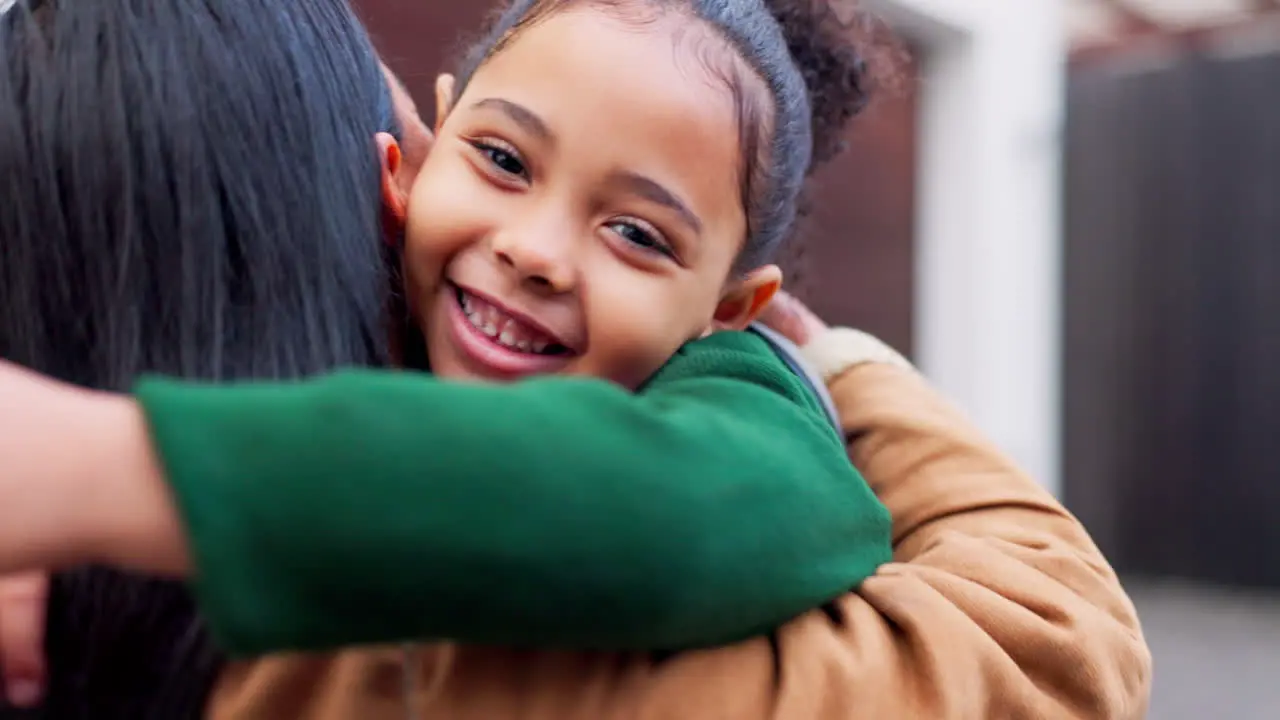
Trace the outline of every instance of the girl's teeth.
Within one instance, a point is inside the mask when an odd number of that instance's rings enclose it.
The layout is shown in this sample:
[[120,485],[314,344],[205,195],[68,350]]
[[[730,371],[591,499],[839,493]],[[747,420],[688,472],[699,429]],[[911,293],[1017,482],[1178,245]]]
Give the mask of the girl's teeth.
[[504,346],[524,352],[543,353],[551,343],[545,339],[529,340],[523,338],[517,339],[513,326],[513,321],[502,318],[496,309],[486,306],[476,308],[470,296],[461,293],[460,305],[465,316],[474,327],[487,336]]

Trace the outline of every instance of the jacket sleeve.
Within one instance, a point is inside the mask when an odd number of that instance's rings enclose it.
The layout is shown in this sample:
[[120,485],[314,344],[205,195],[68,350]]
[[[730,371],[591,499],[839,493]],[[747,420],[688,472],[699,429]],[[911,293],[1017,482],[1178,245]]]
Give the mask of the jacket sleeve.
[[153,380],[137,390],[192,545],[200,605],[226,650],[241,655],[418,638],[537,647],[670,650],[711,646],[760,634],[856,585],[891,557],[889,516],[845,457],[840,440],[795,378],[760,339],[744,334],[723,334],[689,345],[638,395],[597,379],[541,378],[511,385],[461,384],[413,374],[352,372],[302,383],[209,387]]
[[669,718],[678,707],[730,707],[722,715],[747,720],[851,720],[855,718],[1024,718],[1135,719],[1145,717],[1151,682],[1151,660],[1134,608],[1111,568],[1078,522],[1061,505],[1014,466],[914,372],[884,365],[862,365],[835,379],[831,388],[850,442],[848,450],[894,518],[895,562],[884,566],[857,591],[784,627],[772,642],[758,641],[723,650],[686,655],[678,664],[656,670],[645,694],[643,719]]

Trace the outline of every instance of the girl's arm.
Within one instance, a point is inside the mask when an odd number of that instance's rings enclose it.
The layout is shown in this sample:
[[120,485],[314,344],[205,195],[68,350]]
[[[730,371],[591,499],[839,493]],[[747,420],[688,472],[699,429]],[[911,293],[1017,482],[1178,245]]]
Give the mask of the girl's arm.
[[[722,643],[762,632],[855,586],[889,557],[887,514],[844,457],[840,441],[800,383],[757,337],[737,333],[713,336],[688,346],[638,395],[597,380],[545,378],[507,386],[463,385],[410,374],[351,372],[305,383],[210,387],[154,381],[139,386],[137,404],[115,399],[91,448],[97,487],[62,482],[63,523],[97,524],[61,562],[95,559],[149,571],[193,572],[202,607],[226,648],[239,654],[418,638],[449,638],[468,642],[617,649],[669,649]],[[70,497],[83,493],[103,504],[87,509]]]

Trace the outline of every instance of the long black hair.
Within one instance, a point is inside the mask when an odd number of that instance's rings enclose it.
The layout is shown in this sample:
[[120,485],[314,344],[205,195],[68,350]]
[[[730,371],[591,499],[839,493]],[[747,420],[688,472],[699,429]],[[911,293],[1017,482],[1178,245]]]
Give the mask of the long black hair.
[[[376,132],[394,130],[390,98],[373,49],[345,0],[20,0],[0,17],[0,356],[83,386],[122,390],[145,372],[209,379],[298,377],[344,365],[385,364],[388,277],[381,234]],[[221,663],[182,585],[86,568],[56,576],[49,608],[46,646],[51,682],[41,717],[62,719],[198,718]]]

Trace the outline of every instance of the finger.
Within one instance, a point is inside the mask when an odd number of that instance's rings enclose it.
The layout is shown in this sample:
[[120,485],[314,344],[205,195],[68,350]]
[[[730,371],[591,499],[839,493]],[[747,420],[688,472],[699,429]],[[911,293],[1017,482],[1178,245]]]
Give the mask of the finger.
[[793,294],[784,289],[779,289],[775,294],[773,298],[773,302],[779,302],[785,304],[790,304],[798,302]]
[[784,318],[789,314],[789,297],[784,291],[779,290],[761,312],[758,319],[761,322],[772,327],[774,323]]
[[804,325],[793,307],[794,302],[787,298],[779,298],[771,302],[765,309],[758,318],[760,322],[792,341],[802,344],[802,336]]
[[803,302],[791,295],[783,297],[778,309],[780,314],[785,317],[781,327],[777,329],[798,345],[804,346],[809,340],[825,331],[828,327],[827,323],[818,316]]
[[0,578],[0,668],[3,672],[3,686],[8,702],[17,707],[30,707],[38,704],[43,696],[46,667],[43,648],[46,605],[49,583],[47,573],[28,573]]

